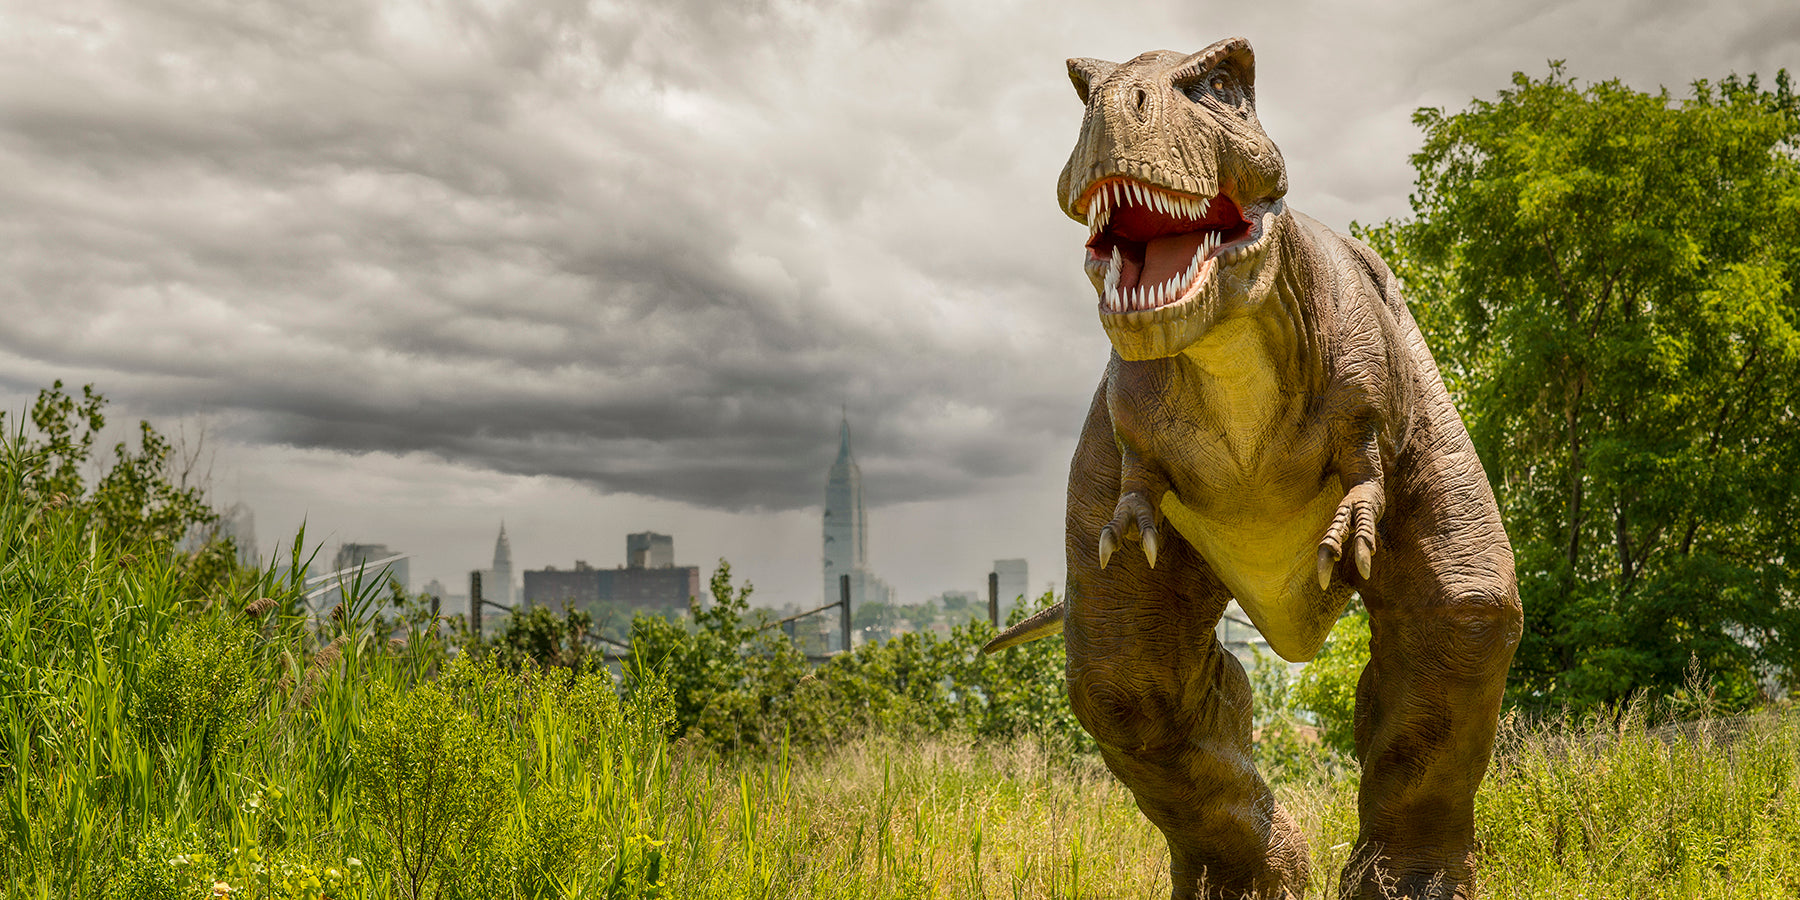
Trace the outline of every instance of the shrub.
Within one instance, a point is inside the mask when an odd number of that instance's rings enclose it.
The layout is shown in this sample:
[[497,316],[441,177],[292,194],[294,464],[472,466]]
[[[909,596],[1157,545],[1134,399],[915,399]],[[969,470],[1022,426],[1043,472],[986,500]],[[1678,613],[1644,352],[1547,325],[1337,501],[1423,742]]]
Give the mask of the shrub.
[[143,740],[152,748],[192,747],[196,754],[194,762],[205,772],[218,755],[239,741],[257,699],[253,662],[252,636],[229,622],[214,618],[194,618],[178,624],[151,652],[138,677],[134,712]]
[[1370,623],[1367,611],[1358,602],[1339,619],[1328,636],[1323,649],[1304,669],[1292,690],[1293,707],[1310,714],[1318,728],[1321,741],[1328,747],[1346,756],[1354,754],[1354,717],[1356,689],[1363,670],[1369,662]]
[[[416,687],[403,696],[387,698],[377,704],[356,747],[357,801],[384,838],[396,890],[412,900],[425,896],[428,886],[442,890],[445,881],[454,881],[459,864],[472,857],[499,825],[504,807],[506,780],[500,768],[506,748],[493,720],[461,707],[443,683],[433,682]],[[459,657],[448,676],[455,678],[458,666],[467,667],[466,657]]]

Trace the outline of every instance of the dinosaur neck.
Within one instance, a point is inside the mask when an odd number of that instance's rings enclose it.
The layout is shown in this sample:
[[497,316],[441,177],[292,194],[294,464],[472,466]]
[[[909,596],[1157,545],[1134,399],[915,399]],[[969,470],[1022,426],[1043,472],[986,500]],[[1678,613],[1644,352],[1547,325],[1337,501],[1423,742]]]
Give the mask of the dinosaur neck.
[[1275,220],[1272,245],[1252,285],[1245,285],[1245,294],[1260,298],[1214,321],[1203,337],[1181,353],[1184,360],[1212,378],[1233,381],[1249,376],[1241,363],[1248,348],[1245,341],[1255,341],[1257,354],[1266,357],[1282,389],[1316,397],[1323,392],[1327,378],[1318,291],[1323,274],[1315,270],[1321,255],[1311,234],[1285,211]]

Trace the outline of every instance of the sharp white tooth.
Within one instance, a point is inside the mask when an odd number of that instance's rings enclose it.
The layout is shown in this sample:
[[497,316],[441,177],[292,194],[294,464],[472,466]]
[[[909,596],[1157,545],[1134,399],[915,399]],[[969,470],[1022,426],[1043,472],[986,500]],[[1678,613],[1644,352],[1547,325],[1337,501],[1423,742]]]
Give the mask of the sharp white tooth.
[[1208,209],[1210,205],[1210,198],[1200,198],[1199,205],[1200,216],[1203,217],[1207,214]]
[[1115,246],[1104,280],[1104,295],[1106,303],[1109,309],[1117,310],[1120,302],[1118,287],[1121,267],[1121,255],[1119,249]]
[[1131,185],[1136,203],[1141,206],[1147,205],[1144,189],[1141,184],[1134,182]]

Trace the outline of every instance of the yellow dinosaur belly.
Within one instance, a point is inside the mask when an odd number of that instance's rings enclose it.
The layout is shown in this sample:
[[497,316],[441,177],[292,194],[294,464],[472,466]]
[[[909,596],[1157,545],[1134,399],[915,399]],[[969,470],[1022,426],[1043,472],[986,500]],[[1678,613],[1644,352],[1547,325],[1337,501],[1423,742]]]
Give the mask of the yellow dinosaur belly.
[[1347,594],[1335,600],[1318,586],[1316,566],[1318,545],[1344,494],[1333,478],[1326,488],[1286,517],[1252,516],[1225,519],[1206,515],[1185,505],[1173,490],[1165,493],[1159,504],[1161,512],[1183,537],[1201,553],[1252,620],[1276,654],[1292,662],[1305,662],[1315,657],[1347,599]]

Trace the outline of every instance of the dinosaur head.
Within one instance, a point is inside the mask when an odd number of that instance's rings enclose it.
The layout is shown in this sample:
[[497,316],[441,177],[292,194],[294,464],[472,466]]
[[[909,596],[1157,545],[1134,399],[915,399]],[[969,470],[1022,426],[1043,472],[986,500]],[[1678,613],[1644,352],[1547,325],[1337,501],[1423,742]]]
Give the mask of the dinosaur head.
[[1059,180],[1059,204],[1069,216],[1090,226],[1085,269],[1098,291],[1100,317],[1117,353],[1129,361],[1173,356],[1200,338],[1214,322],[1257,307],[1272,289],[1276,267],[1269,259],[1275,220],[1285,212],[1286,175],[1282,157],[1255,117],[1254,54],[1247,40],[1233,37],[1189,56],[1157,50],[1120,65],[1093,59],[1069,60],[1069,75],[1086,107],[1080,138]]

